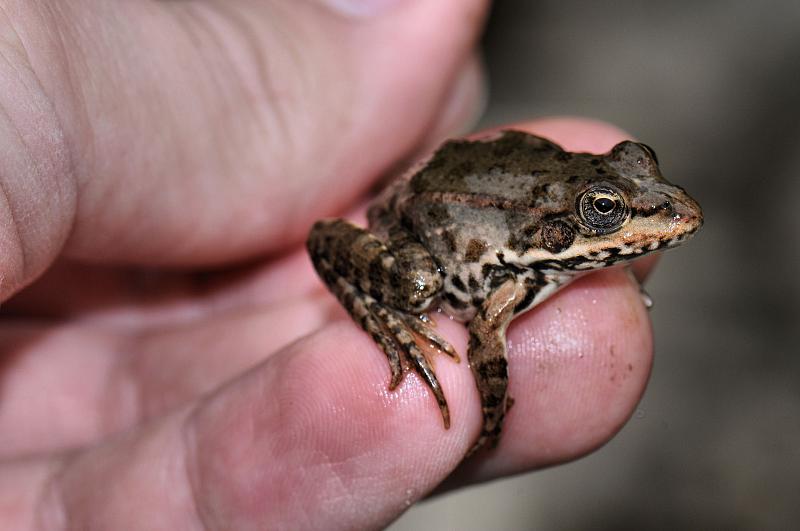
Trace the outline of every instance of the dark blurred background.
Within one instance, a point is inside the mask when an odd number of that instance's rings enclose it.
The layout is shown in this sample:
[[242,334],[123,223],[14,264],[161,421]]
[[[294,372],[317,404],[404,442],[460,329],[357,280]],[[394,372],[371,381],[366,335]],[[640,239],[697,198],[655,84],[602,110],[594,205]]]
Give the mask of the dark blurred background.
[[656,302],[652,314],[656,338],[656,361],[649,386],[632,420],[610,444],[578,462],[442,496],[416,506],[390,528],[394,531],[417,529],[538,529],[555,530],[610,529],[799,529],[800,523],[800,285],[798,278],[800,206],[800,1],[552,1],[498,0],[493,10],[483,42],[491,92],[480,128],[547,115],[583,115],[615,123],[658,150],[664,175],[689,189],[704,207],[706,226],[693,241],[666,255],[647,288]]

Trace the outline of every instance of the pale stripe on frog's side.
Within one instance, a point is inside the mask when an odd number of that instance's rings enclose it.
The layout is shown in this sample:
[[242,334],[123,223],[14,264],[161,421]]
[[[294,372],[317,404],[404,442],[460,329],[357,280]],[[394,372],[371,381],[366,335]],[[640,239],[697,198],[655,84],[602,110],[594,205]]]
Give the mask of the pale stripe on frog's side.
[[369,230],[338,219],[317,222],[309,235],[308,248],[317,272],[359,325],[367,331],[386,353],[391,369],[390,389],[399,384],[405,366],[414,369],[433,390],[447,428],[450,412],[430,361],[431,347],[456,358],[453,348],[432,330],[433,322],[419,314],[439,306],[452,317],[469,322],[470,340],[468,356],[481,400],[484,424],[473,450],[498,440],[511,399],[507,396],[506,326],[515,316],[536,306],[574,278],[594,269],[622,263],[653,251],[678,245],[697,231],[703,222],[700,206],[680,188],[661,177],[654,151],[643,144],[624,141],[604,155],[567,152],[548,140],[519,131],[503,131],[481,140],[451,140],[380,196],[368,213]]

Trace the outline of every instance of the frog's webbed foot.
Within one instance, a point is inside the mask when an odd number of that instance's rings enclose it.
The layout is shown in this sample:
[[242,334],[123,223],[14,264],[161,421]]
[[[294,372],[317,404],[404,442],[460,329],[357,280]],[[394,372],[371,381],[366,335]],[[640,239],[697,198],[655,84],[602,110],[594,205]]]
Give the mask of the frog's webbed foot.
[[441,411],[444,427],[449,429],[450,423],[449,409],[443,391],[434,371],[429,355],[432,349],[449,356],[458,362],[459,358],[451,345],[432,330],[433,323],[426,318],[408,314],[392,309],[373,300],[368,296],[363,296],[366,312],[360,323],[387,355],[391,369],[390,390],[395,389],[402,381],[405,367],[412,369],[419,375],[431,390]]

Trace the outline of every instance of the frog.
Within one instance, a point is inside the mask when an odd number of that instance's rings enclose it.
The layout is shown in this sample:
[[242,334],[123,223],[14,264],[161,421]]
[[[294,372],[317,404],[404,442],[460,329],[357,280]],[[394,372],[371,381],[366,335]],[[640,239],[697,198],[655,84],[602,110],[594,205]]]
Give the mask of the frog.
[[407,372],[413,371],[426,383],[438,405],[445,430],[451,425],[448,403],[433,367],[434,356],[443,355],[459,362],[459,354],[437,331],[429,313],[437,309],[466,324],[469,334],[467,357],[477,388],[482,414],[481,431],[467,456],[484,447],[496,447],[501,435],[504,421],[514,399],[507,393],[509,379],[506,338],[507,325],[517,316],[537,306],[573,280],[601,268],[624,265],[644,255],[677,246],[695,234],[704,222],[701,207],[682,187],[671,184],[661,173],[656,152],[644,143],[628,140],[618,143],[605,154],[570,152],[551,140],[521,130],[506,129],[485,136],[449,140],[379,195],[367,210],[367,229],[344,219],[325,219],[315,222],[306,241],[309,255],[317,274],[355,322],[375,341],[387,358],[390,370],[388,390],[396,390]]

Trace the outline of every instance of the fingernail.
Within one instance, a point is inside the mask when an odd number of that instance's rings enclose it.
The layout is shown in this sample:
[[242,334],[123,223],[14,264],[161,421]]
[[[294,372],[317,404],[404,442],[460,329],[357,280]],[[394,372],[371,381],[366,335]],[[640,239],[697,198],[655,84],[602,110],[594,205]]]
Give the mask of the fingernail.
[[406,0],[317,0],[322,4],[334,11],[345,16],[356,18],[366,18],[379,15],[401,3]]

